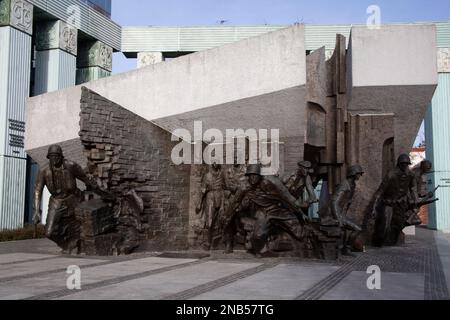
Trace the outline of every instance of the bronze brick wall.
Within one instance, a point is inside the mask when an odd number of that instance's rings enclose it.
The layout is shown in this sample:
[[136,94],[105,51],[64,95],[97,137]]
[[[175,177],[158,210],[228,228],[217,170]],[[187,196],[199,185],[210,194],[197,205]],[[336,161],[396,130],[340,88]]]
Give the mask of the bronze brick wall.
[[186,249],[188,245],[189,205],[190,165],[175,166],[171,160],[171,152],[175,143],[171,141],[171,134],[150,122],[134,114],[114,103],[83,87],[81,102],[80,127],[80,137],[93,174],[100,182],[116,194],[125,193],[133,188],[144,201],[144,215],[141,220],[145,230],[142,235],[142,249],[155,250],[173,250]]

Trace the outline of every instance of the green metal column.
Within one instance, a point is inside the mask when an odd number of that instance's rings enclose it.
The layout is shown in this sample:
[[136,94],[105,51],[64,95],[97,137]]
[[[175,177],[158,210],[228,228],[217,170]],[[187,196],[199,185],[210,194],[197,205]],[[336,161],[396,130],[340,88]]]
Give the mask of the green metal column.
[[24,148],[25,116],[26,101],[29,95],[31,60],[31,40],[33,16],[33,6],[22,0],[0,0],[0,229],[15,229],[23,226],[25,208],[26,162],[26,156]]
[[38,24],[36,32],[36,48],[37,52],[36,61],[36,67],[35,88],[34,95],[37,95],[70,87],[75,85],[76,72],[77,40],[77,29],[59,20],[57,21],[47,21]]
[[434,169],[434,173],[430,175],[430,183],[432,188],[441,186],[436,195],[441,201],[429,206],[429,228],[440,230],[450,230],[450,130],[449,126],[450,120],[450,73],[439,73],[439,84],[426,118],[425,124],[426,130],[427,158],[433,162]]
[[99,41],[92,41],[88,42],[85,42],[80,45],[77,63],[77,67],[76,84],[82,84],[91,81],[110,76],[112,69],[112,59],[113,49],[110,47]]
[[[60,20],[54,21],[44,21],[37,24],[36,31],[36,61],[35,84],[33,95],[37,95],[59,90],[76,85],[76,64],[78,45],[78,30],[75,28]],[[50,197],[49,191],[45,187],[42,198],[42,221],[45,222],[48,210],[48,204]]]

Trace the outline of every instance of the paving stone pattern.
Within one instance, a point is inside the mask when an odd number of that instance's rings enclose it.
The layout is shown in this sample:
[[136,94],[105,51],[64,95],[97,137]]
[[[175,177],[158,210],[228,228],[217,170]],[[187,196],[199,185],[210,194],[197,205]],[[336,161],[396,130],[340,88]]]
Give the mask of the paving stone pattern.
[[[0,244],[0,299],[29,299],[33,300],[62,299],[114,299],[203,300],[207,299],[220,300],[291,300],[381,300],[385,299],[406,300],[450,300],[445,274],[450,274],[446,250],[450,247],[450,239],[428,230],[418,228],[415,236],[408,236],[405,246],[388,248],[368,248],[366,252],[334,261],[305,260],[290,258],[273,258],[257,259],[241,251],[229,256],[219,252],[212,252],[209,256],[198,252],[159,252],[135,254],[130,256],[101,258],[79,257],[64,257],[46,252],[51,246],[42,240],[27,242],[27,253],[14,252],[14,248],[25,248],[22,242]],[[65,289],[65,265],[79,264],[85,275],[85,281],[80,292]],[[383,285],[380,291],[371,291],[366,288],[367,266],[378,265],[382,272]]]

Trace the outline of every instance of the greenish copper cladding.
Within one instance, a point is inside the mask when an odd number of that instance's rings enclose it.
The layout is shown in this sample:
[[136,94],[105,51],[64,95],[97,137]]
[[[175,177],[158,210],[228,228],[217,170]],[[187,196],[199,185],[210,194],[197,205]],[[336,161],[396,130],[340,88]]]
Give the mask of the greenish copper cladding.
[[36,50],[41,51],[55,49],[60,49],[65,51],[73,55],[77,56],[77,29],[74,28],[62,21],[58,20],[59,21],[48,21],[37,24],[36,39]]
[[78,69],[77,72],[77,78],[76,83],[77,85],[92,81],[111,76],[111,72],[106,70],[99,67],[89,67],[87,68]]
[[450,230],[450,148],[449,144],[450,136],[450,131],[448,127],[450,120],[450,73],[439,73],[439,83],[433,99],[431,108],[429,108],[425,122],[426,145],[427,149],[426,151],[427,159],[433,163],[433,171],[428,177],[430,184],[429,189],[430,191],[439,186],[441,187],[436,191],[436,197],[441,200],[428,206],[429,220],[428,226],[433,229],[444,230]]
[[22,0],[0,0],[0,26],[10,26],[28,34],[32,35],[33,19],[33,6],[26,1]]
[[59,48],[59,34],[58,21],[47,21],[37,25],[36,36],[36,50],[40,51],[44,50],[55,49]]
[[438,22],[440,23],[436,23],[437,29],[437,39],[438,47],[441,47],[446,48],[450,47],[450,22]]
[[0,0],[0,26],[5,26],[9,25],[10,21],[11,7],[11,0]]
[[[33,4],[40,9],[52,15],[54,18],[76,26],[83,33],[91,37],[99,40],[114,48],[116,51],[120,51],[121,45],[121,26],[116,23],[106,16],[100,14],[90,6],[86,4],[87,0],[27,0],[32,4]],[[74,21],[74,17],[72,13],[75,13],[75,24]]]
[[112,59],[113,49],[110,47],[99,41],[93,42],[87,42],[80,45],[79,55],[77,61],[77,68],[99,67],[108,71],[112,71]]

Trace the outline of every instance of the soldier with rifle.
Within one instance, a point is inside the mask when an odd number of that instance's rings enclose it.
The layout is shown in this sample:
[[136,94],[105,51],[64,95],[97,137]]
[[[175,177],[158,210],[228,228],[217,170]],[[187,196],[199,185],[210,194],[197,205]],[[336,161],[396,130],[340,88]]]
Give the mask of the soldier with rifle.
[[332,197],[330,206],[332,217],[338,221],[343,231],[341,246],[341,253],[344,255],[352,255],[350,253],[353,249],[353,244],[356,239],[362,230],[361,227],[348,218],[348,211],[352,203],[356,188],[356,182],[361,178],[364,173],[363,168],[359,165],[355,165],[350,167],[347,173],[347,179],[340,184]]
[[419,203],[417,207],[413,208],[412,213],[407,221],[407,225],[411,226],[423,224],[419,216],[420,210],[421,207],[438,201],[438,199],[433,199],[435,193],[440,186],[439,186],[432,192],[428,192],[426,187],[427,183],[427,175],[431,172],[432,168],[432,163],[427,160],[423,160],[419,165],[412,169],[412,171],[416,177],[418,197]]
[[[315,175],[315,171],[311,162],[309,161],[299,161],[297,164],[297,170],[289,174],[285,175],[282,179],[283,184],[286,186],[289,191],[295,198],[298,204],[301,208],[304,214],[308,216],[310,214],[309,210],[312,204],[319,202],[314,188],[318,185],[314,186],[313,179],[317,178]],[[283,243],[283,238],[279,238],[280,242]],[[284,240],[288,240],[286,236]]]
[[411,164],[410,158],[407,154],[403,154],[398,157],[397,167],[388,173],[376,194],[376,198],[380,198],[377,202],[377,214],[374,240],[374,244],[378,246],[389,245],[397,245],[402,231],[408,224],[408,220],[412,214],[412,210],[420,205],[417,192],[417,183],[415,175],[409,168]]
[[[304,210],[305,214],[310,205],[318,202],[317,196],[316,196],[311,177],[310,175],[313,173],[312,164],[308,161],[302,161],[298,163],[298,169],[291,174],[284,177],[283,182],[286,186],[292,195],[299,201],[303,203]],[[305,199],[305,190],[308,196]]]
[[234,212],[228,214],[233,218],[228,221],[231,221],[237,215],[241,217],[247,217],[247,221],[253,221],[250,227],[247,222],[246,230],[248,231],[246,248],[250,251],[257,255],[268,253],[269,250],[267,245],[270,238],[284,232],[291,236],[295,240],[300,241],[304,240],[304,225],[309,222],[309,218],[303,214],[298,202],[291,194],[279,178],[272,176],[263,177],[261,174],[261,165],[249,165],[246,173],[250,187],[239,195],[234,203],[230,206],[229,210]]

